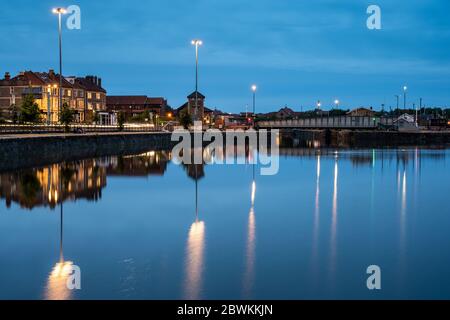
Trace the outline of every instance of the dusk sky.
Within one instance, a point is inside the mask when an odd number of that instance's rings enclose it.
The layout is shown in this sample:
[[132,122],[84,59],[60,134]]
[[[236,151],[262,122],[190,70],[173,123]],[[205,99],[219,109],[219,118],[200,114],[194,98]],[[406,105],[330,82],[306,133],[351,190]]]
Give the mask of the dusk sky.
[[[446,0],[369,0],[216,0],[128,1],[3,0],[0,5],[0,66],[1,78],[6,70],[14,75],[23,70],[45,71],[51,68],[58,70],[57,18],[51,12],[51,7],[77,4],[81,9],[81,30],[63,29],[64,75],[97,75],[103,79],[103,85],[110,95],[145,95],[166,97],[172,107],[179,107],[194,88],[195,63],[194,48],[189,42],[195,38],[203,39],[204,44],[200,49],[200,70],[199,91],[206,95],[206,106],[229,112],[245,111],[245,106],[251,104],[250,85],[255,82],[258,86],[257,107],[260,112],[276,110],[286,105],[297,111],[313,107],[318,99],[328,109],[335,98],[340,98],[342,107],[372,106],[378,110],[384,102],[387,108],[396,105],[395,94],[401,94],[402,85],[407,84],[409,105],[423,97],[425,105],[450,106],[450,2]],[[371,4],[380,5],[382,12],[382,30],[370,30],[366,27],[367,7]]]

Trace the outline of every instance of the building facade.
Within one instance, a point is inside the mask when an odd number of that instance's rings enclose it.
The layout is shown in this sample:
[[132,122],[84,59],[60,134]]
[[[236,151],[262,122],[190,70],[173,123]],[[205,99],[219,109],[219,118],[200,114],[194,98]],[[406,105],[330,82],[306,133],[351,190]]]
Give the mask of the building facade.
[[203,124],[208,125],[212,125],[214,121],[215,115],[215,111],[205,106],[205,96],[199,92],[194,92],[187,96],[187,102],[183,104],[183,105],[176,109],[176,115],[179,117],[183,112],[187,112],[191,117],[193,121],[202,121]]
[[164,116],[165,112],[168,107],[166,99],[161,97],[150,97],[143,95],[137,95],[133,96],[106,96],[106,106],[108,112],[116,114],[122,112],[125,116],[126,121],[129,121],[133,119],[140,118],[144,117],[147,111],[150,118],[146,120],[152,122],[156,116]]
[[[41,112],[42,119],[48,123],[57,123],[59,120],[59,101],[60,77],[52,69],[47,72],[39,72],[27,71],[21,72],[13,78],[10,73],[6,72],[3,79],[0,79],[0,113],[2,118],[9,119],[13,118],[14,113],[20,112],[20,107],[25,96],[32,95]],[[101,79],[93,76],[87,76],[83,78],[77,77],[63,77],[61,78],[62,104],[67,103],[75,112],[75,122],[93,122],[95,113],[108,117],[106,109],[106,90],[101,87]]]

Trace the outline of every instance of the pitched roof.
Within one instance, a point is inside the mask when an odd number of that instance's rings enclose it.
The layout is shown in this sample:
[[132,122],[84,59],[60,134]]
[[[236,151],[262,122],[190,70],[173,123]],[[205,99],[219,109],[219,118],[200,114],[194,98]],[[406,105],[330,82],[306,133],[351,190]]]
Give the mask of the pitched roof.
[[175,110],[177,111],[175,112],[179,112],[188,106],[188,102],[186,102]]
[[37,86],[42,86],[46,85],[46,82],[38,76],[38,75],[31,71],[24,71],[9,80],[2,80],[0,81],[0,85],[17,86],[30,86],[28,85]]
[[[55,74],[51,69],[48,73],[46,72],[35,72],[34,74],[38,77],[47,85],[53,84],[57,84],[59,87],[59,74]],[[63,76],[61,80],[62,86],[64,88],[73,88],[73,86],[70,82],[66,80],[64,76]]]
[[394,123],[400,121],[405,121],[409,123],[413,123],[415,122],[415,118],[413,116],[406,113],[404,114],[403,114],[396,119],[395,118]]
[[101,92],[106,93],[106,90],[99,85],[96,84],[95,81],[98,78],[91,76],[90,76],[83,77],[77,77],[75,80],[76,82],[82,86],[88,91]]
[[106,103],[109,105],[164,105],[166,104],[166,100],[164,98],[160,97],[155,97],[151,98],[144,95],[139,95],[131,96],[133,95],[123,96],[109,96],[109,94],[106,98]]
[[147,97],[143,95],[129,96],[111,96],[107,95],[106,99],[106,103],[110,105],[133,105],[137,104],[142,105],[146,104],[147,98]]
[[[186,97],[189,99],[195,98],[196,96],[196,91],[193,92],[189,95]],[[198,91],[197,92],[197,97],[201,99],[205,99],[205,96]]]

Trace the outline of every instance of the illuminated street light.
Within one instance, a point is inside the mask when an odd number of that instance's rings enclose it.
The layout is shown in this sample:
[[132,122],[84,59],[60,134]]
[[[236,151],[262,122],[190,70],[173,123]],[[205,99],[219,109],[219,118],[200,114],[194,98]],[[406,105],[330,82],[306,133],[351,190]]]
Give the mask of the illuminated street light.
[[340,102],[337,98],[334,102],[336,109],[340,108],[339,107]]
[[256,114],[255,112],[256,110],[256,95],[257,87],[254,83],[251,87],[251,89],[253,93],[253,127],[255,123]]
[[67,13],[67,10],[64,8],[59,8],[61,7],[57,8],[53,8],[52,10],[53,14],[57,14],[58,16],[58,22],[59,44],[59,95],[58,114],[58,118],[59,118],[61,110],[62,110],[62,15]]
[[198,39],[195,39],[191,41],[191,44],[195,46],[195,54],[196,64],[195,83],[195,115],[194,120],[197,120],[198,100],[198,49],[203,43],[202,41]]
[[407,93],[408,87],[406,85],[403,87],[404,95],[404,110],[406,110],[406,103]]

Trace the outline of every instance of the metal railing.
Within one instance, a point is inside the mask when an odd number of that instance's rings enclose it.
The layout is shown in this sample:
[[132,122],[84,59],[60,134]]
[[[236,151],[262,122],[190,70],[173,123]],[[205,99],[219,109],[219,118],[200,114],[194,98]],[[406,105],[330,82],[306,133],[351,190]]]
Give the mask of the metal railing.
[[262,121],[258,121],[258,126],[262,128],[344,128],[376,128],[380,126],[392,126],[394,118],[382,117],[356,116],[324,116],[326,117],[300,119],[284,120]]
[[[71,124],[69,127],[69,133],[79,133],[112,132],[154,132],[161,131],[161,128],[158,126],[142,124],[124,124],[123,130],[119,130],[118,125],[97,125],[75,124]],[[65,133],[65,125],[55,124],[0,124],[0,134],[24,134]]]

